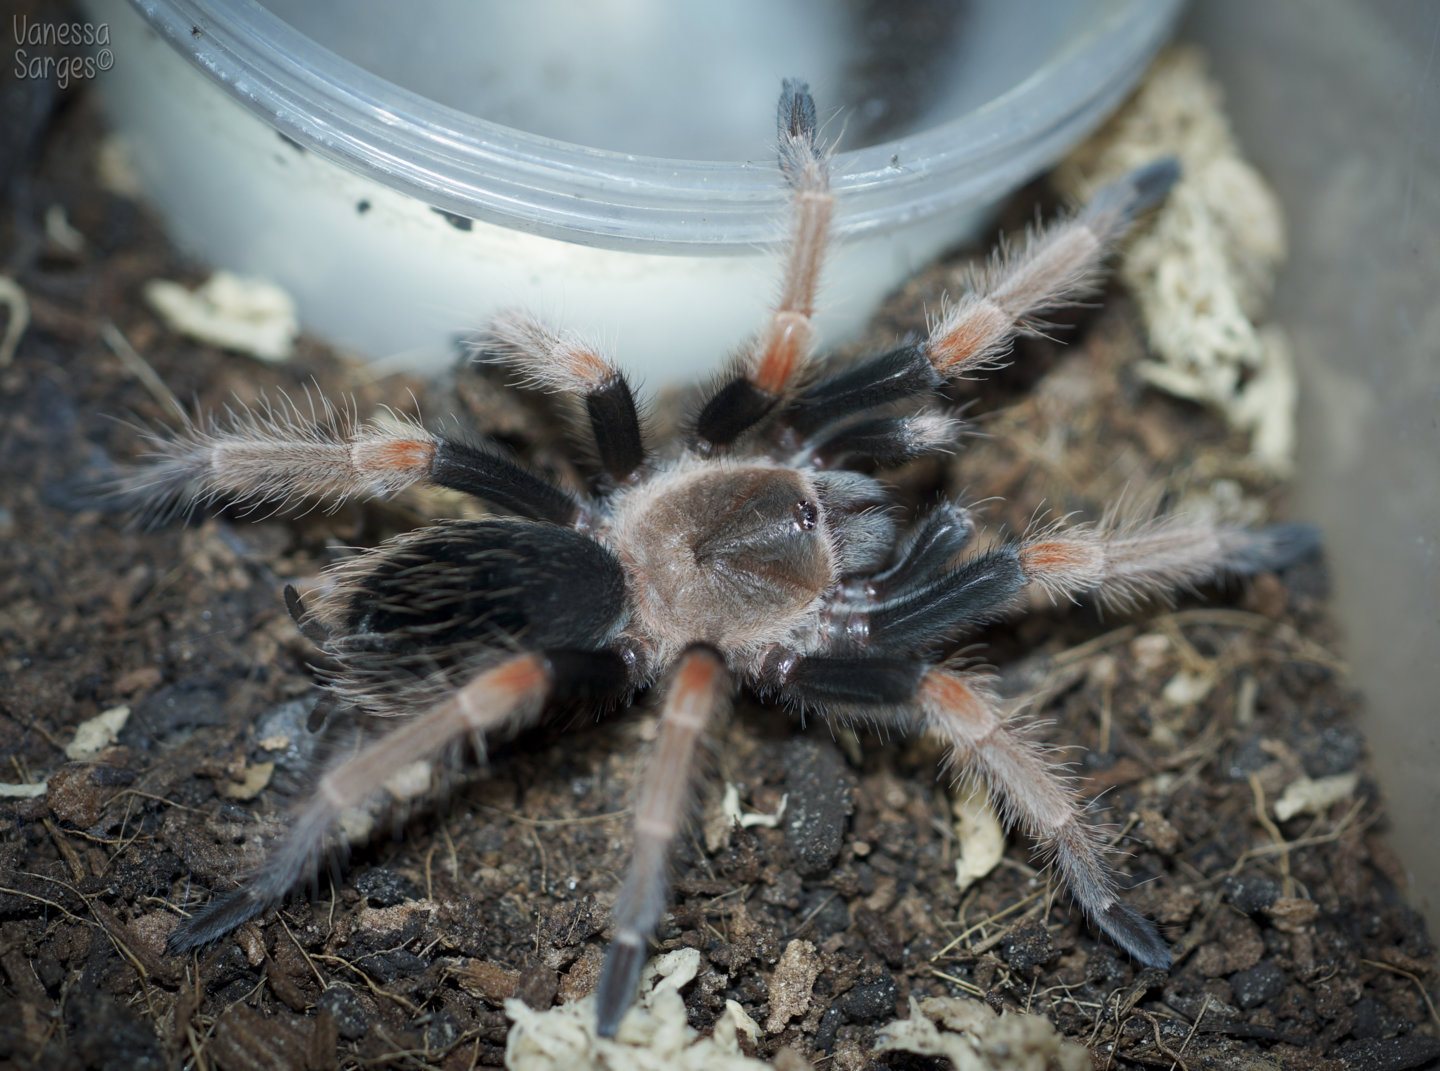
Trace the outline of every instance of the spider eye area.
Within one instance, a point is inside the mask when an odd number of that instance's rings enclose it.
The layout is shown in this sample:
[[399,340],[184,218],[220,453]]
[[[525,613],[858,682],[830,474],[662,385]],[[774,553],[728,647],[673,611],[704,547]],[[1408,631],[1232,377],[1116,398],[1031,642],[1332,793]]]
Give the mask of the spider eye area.
[[793,508],[794,522],[801,531],[813,531],[818,523],[819,511],[816,503],[808,500],[803,500],[796,503]]

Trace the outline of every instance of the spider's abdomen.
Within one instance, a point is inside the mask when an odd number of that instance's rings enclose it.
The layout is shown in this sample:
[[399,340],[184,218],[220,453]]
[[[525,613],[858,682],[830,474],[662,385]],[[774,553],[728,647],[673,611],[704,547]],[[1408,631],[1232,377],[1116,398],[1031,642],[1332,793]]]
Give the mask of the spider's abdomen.
[[568,528],[515,520],[497,519],[478,521],[444,521],[390,541],[331,570],[335,586],[311,602],[309,615],[331,635],[325,649],[340,662],[361,703],[378,709],[407,702],[404,693],[422,681],[434,682],[454,674],[468,674],[487,661],[520,648],[586,650],[603,649],[625,624],[624,574],[616,557],[597,542]]
[[814,609],[820,596],[836,582],[838,566],[820,493],[804,472],[768,464],[685,463],[635,490],[620,504],[611,536],[628,575],[637,625],[656,645],[663,656],[693,642],[707,642],[728,651],[778,639]]

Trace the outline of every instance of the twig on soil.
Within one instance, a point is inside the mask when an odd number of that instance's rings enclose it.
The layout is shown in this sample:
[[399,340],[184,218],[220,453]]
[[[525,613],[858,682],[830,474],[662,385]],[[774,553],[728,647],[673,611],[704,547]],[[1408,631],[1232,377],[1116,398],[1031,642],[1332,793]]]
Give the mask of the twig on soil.
[[157,401],[182,422],[188,422],[189,418],[183,406],[155,370],[132,345],[112,320],[106,319],[100,325],[101,337],[127,370],[139,380]]
[[837,898],[838,893],[831,892],[803,917],[794,930],[787,939],[792,939],[803,934],[815,917],[827,906]]
[[[1047,895],[1049,887],[1039,889],[1011,905],[970,926],[941,949],[930,957],[932,963],[948,953],[972,934],[997,921],[1011,914],[1040,897]],[[966,950],[967,954],[981,954],[999,941],[994,938],[988,938],[980,944]],[[1026,918],[1032,913],[1028,910],[1022,918]]]
[[1158,1018],[1150,1012],[1140,1010],[1135,1013],[1150,1023],[1153,1032],[1155,1044],[1158,1051],[1172,1058],[1172,1071],[1178,1065],[1181,1071],[1189,1071],[1188,1065],[1184,1061],[1180,1054],[1173,1050],[1164,1042]]
[[1185,1050],[1193,1039],[1208,1009],[1211,999],[1210,993],[1206,993],[1200,1010],[1180,1048],[1171,1067],[1170,1071],[1174,1071],[1178,1068],[1185,1069],[1185,1065],[1181,1059]]
[[179,803],[173,800],[136,789],[124,789],[116,794],[115,799],[127,796],[134,796],[164,804],[170,807],[191,813],[203,815],[205,811]]
[[1136,625],[1126,625],[1062,651],[1054,656],[1053,663],[1056,668],[1083,661],[1094,655],[1134,637],[1139,630]]
[[1421,995],[1430,1013],[1432,1019],[1440,1028],[1440,1015],[1420,979],[1413,973],[1387,963],[1365,959],[1361,959],[1360,963],[1405,977],[1415,984]]
[[404,1008],[413,1016],[421,1015],[421,1008],[403,997],[397,994],[388,991],[381,986],[363,970],[344,958],[326,954],[320,954],[313,957],[322,962],[337,964],[349,969],[359,976],[374,995],[392,1000]]
[[[54,908],[72,920],[89,926],[98,926],[97,922],[92,919],[86,919],[71,912],[60,903],[21,889],[5,886],[0,886],[0,893],[14,895]],[[38,878],[44,880],[55,881],[42,875],[26,872],[22,876]]]
[[1298,660],[1307,661],[1324,666],[1341,675],[1349,673],[1346,663],[1323,646],[1302,636],[1293,626],[1252,612],[1219,608],[1197,608],[1171,613],[1157,619],[1153,624],[1158,625],[1164,622],[1172,622],[1178,625],[1211,625],[1225,627],[1238,627],[1269,634],[1289,649]]
[[1281,857],[1279,863],[1282,879],[1282,895],[1286,898],[1292,898],[1294,894],[1294,883],[1291,873],[1290,847],[1281,831],[1267,813],[1264,789],[1256,773],[1252,771],[1248,776],[1254,799],[1256,819],[1272,838]]
[[966,992],[972,994],[978,998],[984,998],[985,990],[973,983],[931,967],[930,974],[936,977],[956,986]]
[[[1026,904],[1049,891],[1042,888],[1038,888],[1023,900],[1019,900],[987,917],[983,918],[953,939],[944,947],[930,957],[930,962],[934,963],[977,930],[981,930],[992,923],[996,923],[1009,914],[1013,914]],[[972,952],[967,948],[965,952]]]
[[1333,842],[1346,835],[1362,832],[1381,818],[1383,813],[1379,810],[1351,829],[1353,821],[1363,807],[1363,801],[1357,801],[1339,821],[1331,832],[1311,837],[1305,837],[1279,844],[1262,845],[1248,850],[1240,857],[1230,871],[1231,876],[1237,873],[1244,863],[1252,859],[1280,852],[1289,852],[1294,850]]
[[73,879],[77,881],[85,881],[89,876],[87,869],[73,847],[50,818],[44,818],[42,822],[57,850],[69,869]]
[[303,947],[290,929],[282,916],[277,915],[277,920],[306,963],[313,973],[322,992],[327,988],[328,984],[325,978],[322,974],[307,950]]

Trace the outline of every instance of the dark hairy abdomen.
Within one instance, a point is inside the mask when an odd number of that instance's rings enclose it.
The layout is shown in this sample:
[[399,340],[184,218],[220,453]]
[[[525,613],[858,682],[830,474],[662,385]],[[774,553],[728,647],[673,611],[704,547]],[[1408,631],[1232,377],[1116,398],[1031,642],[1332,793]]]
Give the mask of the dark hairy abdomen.
[[380,641],[391,653],[435,653],[449,648],[504,645],[531,648],[599,648],[611,638],[624,608],[624,575],[616,558],[600,544],[572,530],[548,524],[503,520],[445,522],[423,530],[419,536],[374,551],[371,570],[356,587],[341,623],[341,633]]

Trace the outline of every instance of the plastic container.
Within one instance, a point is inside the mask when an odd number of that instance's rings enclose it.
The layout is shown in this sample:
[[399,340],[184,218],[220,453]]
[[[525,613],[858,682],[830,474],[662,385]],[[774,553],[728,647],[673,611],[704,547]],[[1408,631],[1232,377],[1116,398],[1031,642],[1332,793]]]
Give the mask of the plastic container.
[[1440,9],[1430,0],[1315,0],[1301,7],[1238,0],[1210,0],[1193,6],[1181,33],[1204,47],[1227,93],[1227,111],[1247,152],[1275,186],[1287,213],[1291,254],[1269,309],[1290,334],[1300,374],[1300,454],[1292,514],[1321,523],[1344,640],[1343,654],[1366,698],[1365,730],[1383,791],[1393,844],[1411,875],[1410,891],[1434,928],[1440,925],[1440,596],[1440,223]]
[[427,364],[452,358],[451,339],[503,308],[523,307],[612,345],[618,359],[653,384],[709,371],[759,325],[776,284],[773,246],[785,233],[787,194],[773,160],[773,111],[782,75],[807,77],[842,144],[834,163],[840,245],[828,262],[819,321],[827,343],[858,329],[892,286],[975,227],[989,205],[1055,161],[1118,103],[1170,30],[1180,0],[1089,0],[1036,7],[993,0],[948,4],[835,5],[819,0],[679,6],[660,0],[556,0],[524,6],[445,0],[412,5],[225,0],[85,0],[90,18],[110,26],[116,62],[101,87],[146,188],[181,246],[213,265],[268,278],[291,292],[307,327],[362,355]]

